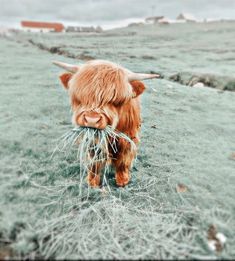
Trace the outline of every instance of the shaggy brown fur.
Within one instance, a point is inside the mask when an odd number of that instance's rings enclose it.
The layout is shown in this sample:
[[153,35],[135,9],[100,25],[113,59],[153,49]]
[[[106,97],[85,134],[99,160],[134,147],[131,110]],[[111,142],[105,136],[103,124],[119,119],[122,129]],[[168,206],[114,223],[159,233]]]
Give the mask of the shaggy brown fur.
[[[73,111],[73,122],[78,125],[98,128],[102,129],[109,125],[117,130],[124,133],[132,139],[137,145],[139,142],[139,137],[138,135],[141,123],[140,110],[140,102],[139,97],[145,89],[144,83],[137,81],[133,81],[129,83],[125,70],[121,67],[115,64],[107,62],[100,62],[94,61],[83,65],[76,74],[66,73],[60,76],[61,81],[66,89],[68,89],[71,100],[71,104]],[[130,179],[130,170],[132,162],[136,155],[136,151],[132,149],[130,144],[126,140],[119,138],[117,146],[119,151],[115,154],[110,150],[112,157],[112,163],[116,169],[116,182],[118,186],[123,186],[127,185]],[[94,187],[100,185],[100,175],[102,168],[102,164],[97,164],[88,172],[88,183]]]

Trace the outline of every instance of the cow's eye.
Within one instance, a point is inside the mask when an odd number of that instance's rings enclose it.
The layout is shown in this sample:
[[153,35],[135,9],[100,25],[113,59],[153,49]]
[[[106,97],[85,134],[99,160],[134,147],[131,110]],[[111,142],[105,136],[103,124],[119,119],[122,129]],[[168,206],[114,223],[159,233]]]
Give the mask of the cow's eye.
[[113,105],[117,108],[122,106],[123,104],[123,102],[114,102]]
[[72,100],[72,105],[74,106],[78,106],[80,104],[80,100],[75,97],[73,97]]

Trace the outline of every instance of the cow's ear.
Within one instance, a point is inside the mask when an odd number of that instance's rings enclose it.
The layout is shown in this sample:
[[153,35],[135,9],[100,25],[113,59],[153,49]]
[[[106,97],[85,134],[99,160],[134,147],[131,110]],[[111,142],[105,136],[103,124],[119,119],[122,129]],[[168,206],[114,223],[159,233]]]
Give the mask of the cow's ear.
[[64,88],[68,89],[68,83],[71,78],[73,75],[72,73],[64,73],[59,76],[60,80],[62,83],[64,87]]
[[136,81],[131,81],[130,83],[133,89],[133,98],[137,97],[143,93],[146,88],[145,86],[142,82],[138,81],[134,80]]

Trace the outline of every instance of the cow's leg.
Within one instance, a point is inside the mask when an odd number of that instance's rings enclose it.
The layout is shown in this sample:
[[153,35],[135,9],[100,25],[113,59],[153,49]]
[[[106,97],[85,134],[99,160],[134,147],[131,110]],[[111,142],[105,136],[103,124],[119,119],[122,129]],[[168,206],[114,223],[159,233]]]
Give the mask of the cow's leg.
[[88,176],[87,181],[88,179],[88,184],[92,187],[99,187],[100,185],[101,171],[103,167],[103,164],[101,163],[95,163],[88,172]]
[[132,150],[129,143],[127,142],[124,143],[126,144],[122,144],[126,147],[122,147],[119,152],[116,156],[116,158],[113,162],[114,168],[115,166],[116,171],[115,175],[116,183],[118,186],[122,187],[128,184],[130,179],[130,171],[132,164],[133,161],[136,155],[136,151]]

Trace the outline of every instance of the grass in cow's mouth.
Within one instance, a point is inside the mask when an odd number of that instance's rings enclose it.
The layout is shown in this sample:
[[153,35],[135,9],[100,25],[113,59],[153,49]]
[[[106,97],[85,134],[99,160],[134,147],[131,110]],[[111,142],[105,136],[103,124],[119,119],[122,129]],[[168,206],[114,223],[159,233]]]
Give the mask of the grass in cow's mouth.
[[103,166],[103,186],[106,182],[107,185],[106,175],[109,169],[109,163],[112,158],[110,154],[110,150],[114,153],[118,152],[117,144],[117,140],[121,138],[129,142],[133,150],[135,150],[136,146],[134,142],[126,135],[113,129],[111,126],[107,126],[106,128],[102,130],[93,128],[83,127],[77,127],[67,132],[59,138],[59,141],[52,155],[58,151],[64,152],[67,157],[70,153],[75,152],[76,154],[75,160],[79,162],[80,166],[80,170],[81,183],[84,178],[93,165],[100,162]]

